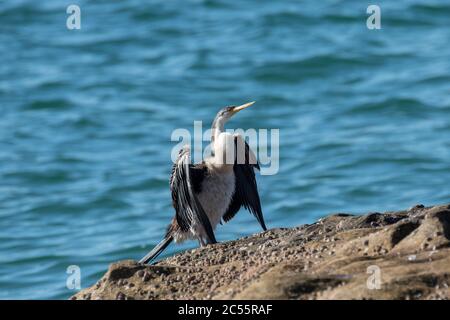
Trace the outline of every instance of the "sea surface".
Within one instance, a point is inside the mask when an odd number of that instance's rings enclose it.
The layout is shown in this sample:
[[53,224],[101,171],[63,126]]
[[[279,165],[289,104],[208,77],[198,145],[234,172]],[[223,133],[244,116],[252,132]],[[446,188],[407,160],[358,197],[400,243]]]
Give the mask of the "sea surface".
[[[389,1],[311,1],[141,0],[115,1],[13,0],[0,3],[0,299],[67,299],[77,291],[66,288],[68,266],[75,265],[81,269],[81,288],[91,286],[115,260],[140,258],[160,240],[173,214],[168,181],[171,168],[172,132],[178,128],[193,129],[194,120],[203,122],[206,129],[220,107],[256,100],[257,104],[237,115],[229,124],[230,128],[280,129],[280,160],[278,174],[257,177],[267,225],[271,228],[298,226],[335,212],[362,213],[404,209],[419,203],[428,205],[450,201],[450,2],[433,0]],[[260,225],[244,210],[235,219],[215,230],[218,240],[224,241],[260,232]],[[381,9],[381,30],[369,30],[366,25],[368,4],[378,4]],[[81,7],[81,30],[68,30],[66,7],[73,3]],[[192,241],[179,246],[170,246],[163,257],[198,245]]]

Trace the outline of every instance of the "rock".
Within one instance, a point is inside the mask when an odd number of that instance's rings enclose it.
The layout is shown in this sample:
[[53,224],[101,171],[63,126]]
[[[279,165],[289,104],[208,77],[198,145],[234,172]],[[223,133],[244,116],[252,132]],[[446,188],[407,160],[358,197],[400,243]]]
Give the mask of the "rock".
[[450,299],[450,205],[427,207],[418,205],[408,210],[398,212],[372,213],[361,216],[338,214],[324,218],[313,224],[287,229],[274,229],[251,236],[180,253],[148,267],[131,260],[113,263],[106,274],[95,285],[76,294],[70,299],[280,299]]

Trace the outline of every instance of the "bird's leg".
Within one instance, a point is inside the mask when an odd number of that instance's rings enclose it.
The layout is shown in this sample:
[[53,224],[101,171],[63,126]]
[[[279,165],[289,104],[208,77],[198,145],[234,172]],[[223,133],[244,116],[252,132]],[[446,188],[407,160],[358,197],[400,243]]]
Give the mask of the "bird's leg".
[[202,247],[206,246],[206,244],[203,238],[204,237],[199,237],[199,241],[200,247]]

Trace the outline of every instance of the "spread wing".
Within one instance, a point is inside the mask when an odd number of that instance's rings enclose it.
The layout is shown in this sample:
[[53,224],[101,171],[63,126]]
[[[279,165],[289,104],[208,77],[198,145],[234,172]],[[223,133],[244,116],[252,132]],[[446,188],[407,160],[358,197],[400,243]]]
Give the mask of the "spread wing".
[[256,218],[260,224],[263,230],[267,230],[262,213],[261,205],[256,182],[255,173],[254,169],[260,169],[259,165],[254,154],[244,139],[239,135],[234,135],[235,151],[235,163],[233,168],[235,176],[235,192],[229,207],[223,217],[223,221],[227,222],[234,217],[241,207],[243,207],[252,213]]
[[190,148],[184,147],[180,152],[177,161],[173,164],[172,173],[170,180],[170,185],[172,193],[172,199],[176,214],[176,219],[178,224],[182,231],[186,232],[190,230],[194,222],[198,223],[202,225],[208,238],[208,243],[215,243],[217,242],[214,235],[213,230],[208,217],[194,192],[194,182],[192,181],[193,173],[196,169],[195,166],[190,163]]

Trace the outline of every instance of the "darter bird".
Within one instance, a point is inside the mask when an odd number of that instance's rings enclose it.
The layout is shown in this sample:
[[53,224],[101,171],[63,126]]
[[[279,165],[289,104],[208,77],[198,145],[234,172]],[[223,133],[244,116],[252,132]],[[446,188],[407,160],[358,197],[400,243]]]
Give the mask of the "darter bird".
[[240,111],[252,105],[254,101],[238,106],[229,106],[222,109],[218,112],[212,124],[211,133],[211,156],[205,159],[202,163],[192,164],[190,158],[190,148],[186,146],[181,149],[177,159],[173,166],[170,181],[170,187],[172,195],[172,203],[175,210],[175,216],[168,227],[164,239],[139,262],[148,263],[154,259],[173,241],[179,243],[189,239],[197,239],[201,246],[217,243],[214,233],[216,226],[223,221],[227,222],[233,218],[242,206],[250,211],[257,219],[263,230],[267,230],[263,216],[256,182],[254,169],[260,169],[259,165],[254,154],[242,136],[226,132],[224,127],[226,122],[234,115]]

